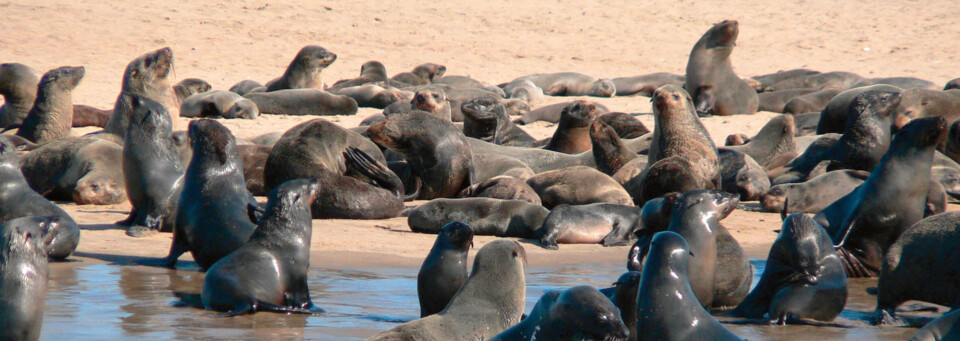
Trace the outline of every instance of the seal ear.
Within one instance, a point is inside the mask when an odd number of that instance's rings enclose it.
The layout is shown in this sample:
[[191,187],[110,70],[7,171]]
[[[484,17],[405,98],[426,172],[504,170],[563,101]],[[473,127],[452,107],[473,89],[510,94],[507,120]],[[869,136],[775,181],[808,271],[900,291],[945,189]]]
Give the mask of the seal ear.
[[781,219],[781,221],[785,221],[785,220],[789,213],[788,214],[788,210],[789,198],[785,198],[783,206],[781,210],[781,215],[780,213]]

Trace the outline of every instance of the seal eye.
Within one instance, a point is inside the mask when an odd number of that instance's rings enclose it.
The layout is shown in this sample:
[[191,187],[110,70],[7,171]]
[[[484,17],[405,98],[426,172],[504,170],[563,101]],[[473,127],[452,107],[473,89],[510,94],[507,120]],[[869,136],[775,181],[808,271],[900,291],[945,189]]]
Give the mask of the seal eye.
[[516,250],[513,250],[512,253],[512,257],[516,258],[517,256],[518,258],[518,254]]

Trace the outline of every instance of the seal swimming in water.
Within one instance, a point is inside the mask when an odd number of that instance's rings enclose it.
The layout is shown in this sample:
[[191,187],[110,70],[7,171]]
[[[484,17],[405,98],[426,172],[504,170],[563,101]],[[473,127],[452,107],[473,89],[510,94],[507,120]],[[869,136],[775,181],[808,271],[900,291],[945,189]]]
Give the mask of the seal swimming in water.
[[62,67],[48,71],[39,82],[35,104],[23,121],[16,135],[38,144],[43,144],[51,141],[69,137],[73,119],[73,113],[72,92],[84,77],[85,69],[81,67]]
[[758,108],[759,100],[756,91],[748,84],[734,73],[730,57],[736,44],[740,26],[736,20],[725,20],[710,28],[697,42],[692,49],[686,68],[686,74],[683,88],[691,94],[698,116],[714,115],[755,114]]
[[48,271],[48,260],[43,245],[43,234],[35,224],[23,224],[24,220],[14,220],[0,226],[0,277],[0,340],[35,340],[39,339],[47,290]]
[[691,258],[697,256],[690,248],[682,236],[674,232],[664,231],[654,235],[650,245],[650,250],[642,273],[637,300],[637,340],[743,340],[724,327],[704,309],[691,286],[689,275],[695,274],[697,270],[690,266]]
[[317,194],[318,184],[315,180],[299,179],[288,181],[273,189],[270,193],[264,216],[246,244],[213,264],[209,269],[204,279],[201,296],[204,306],[208,309],[227,312],[228,316],[265,311],[288,313],[323,314],[323,310],[315,306],[311,300],[307,280],[310,261],[310,244],[312,232],[310,206]]
[[312,45],[307,45],[300,49],[295,57],[290,63],[282,76],[265,84],[267,92],[289,89],[295,89],[310,88],[323,89],[322,74],[322,70],[336,61],[337,55],[320,46]]
[[424,261],[417,275],[417,289],[421,312],[421,318],[438,313],[444,309],[467,279],[467,254],[473,243],[473,231],[470,226],[462,222],[455,222],[447,223],[438,234],[434,244]]
[[621,318],[619,309],[598,290],[590,286],[578,286],[561,291],[553,290],[546,292],[535,305],[529,316],[516,325],[490,339],[492,341],[517,340],[619,340],[626,339],[629,335],[629,330]]
[[483,246],[477,253],[470,276],[444,310],[436,314],[397,326],[374,336],[369,339],[373,341],[406,340],[461,340],[472,339],[476,340],[490,338],[520,322],[523,311],[525,292],[524,264],[527,257],[522,246],[518,242],[503,239],[493,241]]

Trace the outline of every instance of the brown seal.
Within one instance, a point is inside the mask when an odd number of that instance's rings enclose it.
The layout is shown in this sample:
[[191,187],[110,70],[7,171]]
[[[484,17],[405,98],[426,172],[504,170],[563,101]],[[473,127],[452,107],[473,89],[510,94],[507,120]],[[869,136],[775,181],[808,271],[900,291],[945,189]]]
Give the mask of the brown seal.
[[368,61],[361,65],[360,74],[357,78],[339,80],[327,89],[329,91],[362,85],[370,83],[387,81],[387,72],[385,67],[380,61]]
[[943,89],[944,91],[954,89],[960,89],[960,78],[957,78],[947,82]]
[[615,181],[609,176],[593,168],[582,166],[576,166],[539,173],[528,179],[527,183],[538,193],[544,206],[548,208],[552,208],[560,204],[577,205],[596,203],[611,203],[623,205],[630,205],[633,201],[628,193]]
[[905,90],[910,89],[925,89],[936,90],[940,88],[934,83],[927,80],[911,77],[889,77],[885,78],[870,78],[864,79],[850,87],[853,88],[880,84],[884,84],[896,86]]
[[602,120],[599,119],[594,121],[590,128],[590,135],[593,154],[597,165],[597,169],[606,174],[613,176],[630,161],[639,158],[637,154],[626,146],[613,128],[608,125]]
[[243,96],[255,90],[256,89],[261,88],[266,89],[263,85],[255,81],[251,80],[245,80],[237,83],[230,87],[229,91],[233,92],[239,95]]
[[435,79],[443,76],[447,68],[443,65],[432,63],[425,63],[415,67],[411,72],[400,73],[391,77],[391,80],[410,85],[422,85],[431,84]]
[[417,280],[417,290],[421,313],[420,317],[424,317],[438,313],[444,309],[467,279],[468,264],[467,257],[469,250],[473,245],[473,231],[471,227],[463,222],[456,221],[446,224],[438,234],[436,240],[424,261],[418,273]]
[[613,97],[616,93],[616,86],[610,79],[601,79],[585,74],[574,72],[561,72],[559,73],[548,73],[525,76],[519,78],[529,80],[542,89],[545,95],[556,96],[582,96],[605,97]]
[[529,105],[536,105],[541,103],[544,99],[543,89],[539,88],[532,82],[529,80],[523,79],[506,84],[503,89],[507,98],[520,100],[525,102]]
[[537,205],[541,205],[542,203],[540,198],[536,191],[523,180],[510,176],[501,175],[490,178],[466,188],[460,193],[460,197],[484,197],[508,200],[522,200]]
[[755,88],[757,92],[770,92],[766,88],[774,84],[784,81],[796,78],[801,78],[820,73],[819,71],[804,69],[793,69],[789,70],[782,70],[774,73],[758,76],[751,77],[750,79],[756,83]]
[[48,198],[54,200],[73,201],[80,205],[87,204],[105,205],[122,203],[127,200],[121,166],[123,148],[118,144],[108,140],[89,137],[74,137],[51,142],[32,150],[21,158],[23,173],[31,187]]
[[0,337],[4,340],[38,340],[40,336],[46,295],[47,293],[49,270],[47,257],[43,247],[44,237],[40,226],[25,218],[12,221],[0,226],[0,247],[3,251],[0,255],[0,323]]
[[726,20],[710,28],[697,42],[691,51],[687,66],[684,87],[692,96],[694,105],[699,115],[713,115],[754,114],[757,110],[759,103],[756,91],[748,84],[734,73],[730,59],[739,31],[738,21],[732,20]]
[[537,230],[535,239],[539,239],[541,247],[554,250],[558,249],[558,243],[569,244],[600,244],[604,246],[620,246],[625,245],[635,239],[635,233],[644,227],[641,221],[641,208],[630,205],[624,205],[605,203],[595,203],[584,205],[559,205],[553,208],[545,219],[542,226]]
[[765,111],[782,113],[786,104],[793,98],[817,91],[817,89],[811,88],[799,88],[797,89],[788,89],[779,91],[765,92],[758,93],[759,106],[758,111]]
[[766,192],[770,189],[770,181],[765,169],[760,165],[750,156],[739,151],[722,148],[718,148],[719,163],[721,167],[722,183],[722,189],[727,192],[739,194],[742,201],[753,201],[757,200]]
[[611,113],[603,114],[598,118],[601,120],[612,128],[621,139],[632,139],[640,137],[651,132],[645,125],[634,116],[623,112],[613,112]]
[[682,86],[686,80],[684,76],[671,73],[660,72],[636,76],[615,78],[611,80],[614,84],[616,89],[616,96],[625,96],[632,95],[651,96],[656,89],[664,85],[671,84],[678,86]]
[[173,85],[173,88],[177,96],[179,103],[183,103],[185,99],[193,95],[210,91],[212,89],[212,85],[202,79],[192,78],[187,78]]
[[270,92],[287,89],[295,89],[308,88],[323,89],[322,74],[322,70],[336,61],[337,55],[320,46],[312,45],[307,45],[300,49],[296,56],[290,63],[282,76],[265,84],[266,91]]
[[0,109],[0,128],[4,128],[16,124],[20,124],[27,115],[33,106],[37,95],[38,86],[40,79],[38,73],[27,65],[16,63],[4,63],[0,65],[0,95],[4,97],[4,102]]
[[[538,121],[545,121],[553,123],[559,122],[563,108],[574,102],[563,102],[543,106],[530,111],[515,122],[522,125],[532,123]],[[605,113],[610,111],[607,107],[600,103],[594,102],[600,111]]]
[[112,109],[100,109],[88,105],[78,104],[73,105],[72,127],[86,127],[90,126],[104,128],[112,115],[113,111]]
[[864,78],[854,73],[837,71],[837,72],[816,73],[798,77],[792,77],[788,79],[784,79],[778,82],[765,87],[764,91],[778,91],[787,89],[802,88],[811,88],[822,89],[832,87],[842,89],[850,89],[856,83],[861,81]]
[[941,116],[946,118],[950,122],[960,119],[960,90],[950,90],[944,91],[924,89],[909,89],[902,92],[902,100],[896,111],[897,118],[896,123],[898,127],[903,125],[907,121],[921,117],[928,117]]
[[[172,117],[179,117],[180,103],[171,83],[170,76],[174,66],[173,53],[169,46],[145,54],[135,59],[128,64],[124,72],[121,93],[118,97],[114,107],[114,112],[104,128],[104,132],[122,137],[126,133],[130,118],[132,105],[123,101],[131,97],[122,95],[128,93],[149,98],[165,106]],[[177,120],[174,120],[174,130],[178,130]]]
[[17,131],[16,135],[38,144],[42,144],[69,137],[73,121],[72,117],[73,113],[72,92],[83,78],[86,70],[82,67],[62,67],[48,71],[42,78],[38,86],[36,101],[33,107]]
[[318,115],[322,116],[333,115],[355,115],[359,109],[356,101],[350,97],[332,94],[322,90],[310,88],[297,89],[280,90],[268,92],[253,92],[243,96],[255,103],[261,114],[286,115]]
[[829,87],[818,91],[795,97],[785,104],[783,109],[783,113],[794,115],[796,115],[813,112],[820,112],[828,105],[830,101],[842,91],[840,88]]
[[260,114],[259,109],[254,102],[233,92],[221,90],[200,93],[190,96],[183,101],[180,108],[180,117],[188,117],[192,118],[199,117],[212,117],[254,119]]
[[888,92],[893,93],[901,93],[903,89],[889,85],[881,84],[847,90],[833,97],[821,112],[820,120],[818,124],[816,134],[820,135],[828,133],[842,133],[849,128],[852,121],[850,117],[856,112],[859,112],[854,104],[855,99],[860,95],[866,93]]
[[406,100],[412,99],[414,94],[409,91],[402,90],[382,84],[385,86],[380,86],[381,82],[374,84],[367,84],[330,90],[333,94],[347,96],[353,98],[360,107],[368,107],[384,109],[392,104]]
[[592,286],[582,285],[562,291],[554,290],[546,292],[537,302],[530,314],[518,324],[488,340],[491,341],[520,340],[567,340],[571,339],[592,340],[628,340],[629,330],[621,317],[621,312],[609,298]]
[[725,148],[742,152],[749,155],[761,165],[767,169],[772,169],[784,165],[773,162],[783,155],[792,155],[791,159],[796,156],[797,148],[794,140],[796,129],[793,116],[789,115],[780,115],[769,120],[754,137],[748,139],[749,142],[739,145],[727,145]]
[[760,202],[764,209],[770,212],[780,212],[784,209],[789,212],[800,213],[817,213],[832,203],[853,191],[858,186],[862,184],[871,173],[865,171],[844,169],[828,172],[801,183],[790,183],[780,184],[772,187],[761,197]]
[[383,112],[384,117],[393,114],[406,112],[412,110],[418,110],[430,113],[447,121],[451,121],[451,103],[447,100],[446,93],[442,90],[434,88],[427,88],[429,89],[418,90],[413,97],[408,103],[400,102],[399,101],[385,108]]
[[463,130],[465,136],[500,145],[513,146],[530,146],[535,142],[534,138],[512,123],[506,115],[504,104],[493,96],[483,96],[461,104],[461,111],[464,117]]
[[590,139],[590,127],[600,114],[601,112],[597,105],[592,102],[579,100],[570,103],[562,110],[560,120],[556,129],[548,144],[543,149],[550,150],[570,154],[576,154],[591,150],[592,146]]
[[449,199],[440,198],[431,200],[410,210],[407,222],[412,232],[435,234],[439,233],[446,224],[455,221],[461,221],[470,225],[476,235],[489,235],[503,237],[534,238],[536,230],[540,228],[545,218],[549,214],[549,210],[540,205],[533,204],[520,200],[508,200],[489,198],[471,198]]

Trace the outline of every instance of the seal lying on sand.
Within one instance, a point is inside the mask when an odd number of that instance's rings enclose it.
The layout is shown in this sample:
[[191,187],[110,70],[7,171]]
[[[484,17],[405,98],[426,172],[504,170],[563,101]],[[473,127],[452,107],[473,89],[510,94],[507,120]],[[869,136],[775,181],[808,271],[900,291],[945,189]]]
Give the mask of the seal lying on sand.
[[439,233],[446,224],[456,221],[466,222],[473,230],[475,235],[491,235],[503,237],[533,238],[536,230],[541,226],[549,211],[544,207],[519,200],[506,200],[486,198],[464,198],[462,199],[435,199],[416,207],[409,213],[408,224],[412,231],[423,233]]

